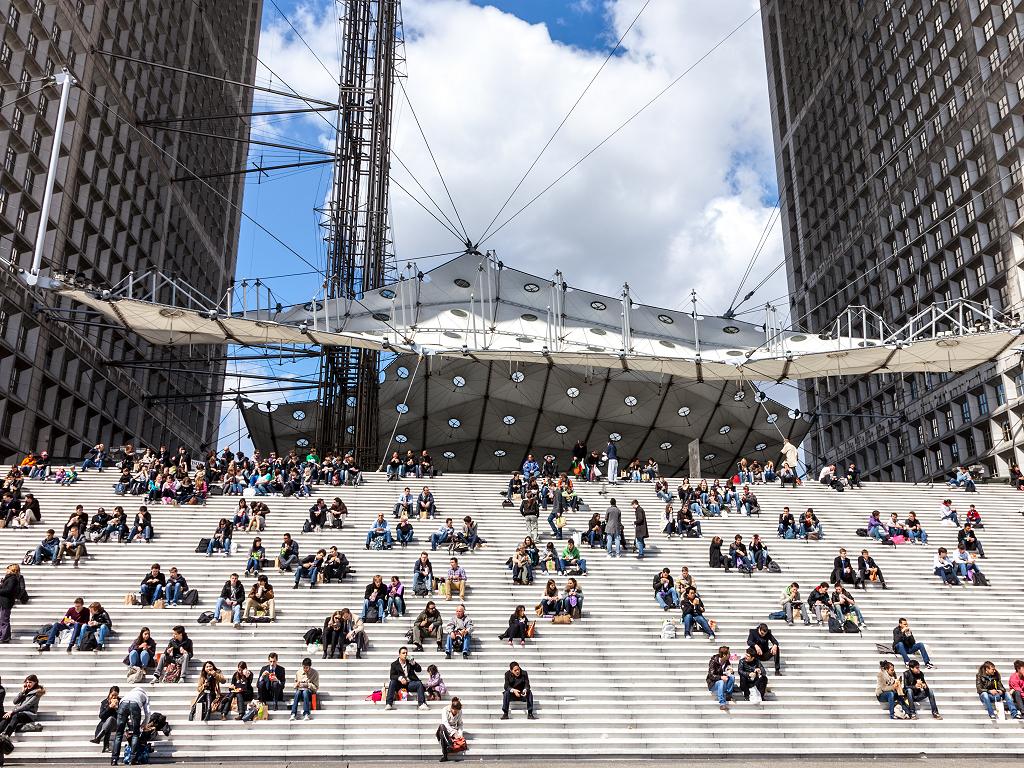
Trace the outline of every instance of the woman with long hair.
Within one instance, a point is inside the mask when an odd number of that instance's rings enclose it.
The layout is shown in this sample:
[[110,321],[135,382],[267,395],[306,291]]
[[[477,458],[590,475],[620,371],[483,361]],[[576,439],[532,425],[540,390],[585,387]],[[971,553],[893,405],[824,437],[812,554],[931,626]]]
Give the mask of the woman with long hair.
[[[194,720],[197,706],[201,707],[201,720],[208,722],[214,709],[219,706],[221,693],[220,687],[225,681],[225,677],[212,661],[206,661],[202,668],[197,685],[197,695],[190,708],[189,721]],[[221,719],[226,719],[226,714],[222,713]]]

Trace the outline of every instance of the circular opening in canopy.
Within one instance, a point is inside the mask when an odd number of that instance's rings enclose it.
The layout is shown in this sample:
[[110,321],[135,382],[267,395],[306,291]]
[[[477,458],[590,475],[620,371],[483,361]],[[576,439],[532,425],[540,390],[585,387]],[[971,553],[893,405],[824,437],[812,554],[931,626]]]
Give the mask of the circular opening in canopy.
[[731,325],[723,326],[723,332],[730,335],[739,333],[739,328],[735,326]]
[[386,299],[393,299],[396,295],[394,290],[385,288],[387,289],[382,289],[379,293],[380,296]]
[[638,401],[635,396],[629,395],[624,398],[624,402],[627,406],[632,408],[637,405]]
[[683,406],[678,409],[677,414],[682,417],[686,417],[690,414],[691,410],[689,407]]
[[766,443],[762,442],[755,444],[755,450],[757,451],[761,451],[765,450],[766,446]]
[[451,418],[448,420],[448,424],[451,428],[456,429],[461,426],[461,421],[456,418]]
[[456,454],[452,451],[448,450],[443,452],[442,457],[449,460],[454,459]]
[[462,318],[466,318],[469,314],[464,310],[457,308],[450,310],[451,314],[457,317]]
[[672,443],[668,442],[664,442],[659,445],[661,450],[667,450],[671,449],[672,445]]
[[403,379],[408,377],[410,373],[408,369],[404,366],[400,366],[396,371],[398,378]]
[[524,291],[531,293],[537,293],[540,289],[539,285],[532,283],[528,283],[524,284]]
[[292,418],[297,421],[301,421],[305,419],[306,415],[305,411],[301,410],[302,409],[298,409],[292,412]]
[[577,387],[571,387],[566,390],[567,397],[574,399],[579,396],[580,392]]
[[376,312],[372,314],[373,319],[382,322],[387,322],[390,320],[390,316],[386,313]]
[[522,383],[525,379],[525,374],[520,371],[515,371],[510,376],[511,380],[516,383]]
[[463,288],[470,288],[470,282],[462,278],[457,278],[453,281],[456,286]]
[[568,429],[567,425],[557,425],[555,428],[556,433],[563,435],[567,433]]
[[521,315],[521,320],[528,322],[534,322],[538,320],[538,316],[534,314],[530,313],[525,313]]
[[502,458],[506,455],[506,451],[502,449],[496,449],[494,452],[494,456],[498,458]]
[[455,376],[452,380],[453,385],[458,388],[464,387],[466,383],[465,379],[461,376]]
[[398,413],[403,414],[408,413],[410,407],[405,403],[400,403],[396,405],[396,409]]
[[406,435],[402,434],[399,434],[395,436],[395,441],[398,443],[403,443],[407,442],[408,439]]
[[598,301],[592,301],[590,305],[593,309],[598,311],[602,311],[607,309],[607,305],[605,303]]
[[716,454],[714,453],[708,453],[703,456],[704,460],[709,461],[713,460],[716,456]]
[[723,425],[719,430],[720,435],[725,435],[729,433],[731,431],[731,427],[728,425]]
[[621,440],[621,433],[614,432],[609,435],[609,440],[612,442],[617,442]]
[[516,418],[511,415],[507,415],[502,418],[503,423],[510,426],[516,423]]

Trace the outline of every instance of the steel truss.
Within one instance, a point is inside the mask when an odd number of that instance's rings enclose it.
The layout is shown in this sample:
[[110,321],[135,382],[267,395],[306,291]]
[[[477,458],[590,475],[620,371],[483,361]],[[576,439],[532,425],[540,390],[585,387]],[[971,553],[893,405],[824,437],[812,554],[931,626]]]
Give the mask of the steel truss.
[[[393,255],[388,253],[388,216],[392,114],[396,78],[403,75],[399,70],[404,48],[400,0],[337,0],[342,13],[342,55],[332,196],[322,214],[328,242],[328,266],[324,297],[348,302],[383,284],[394,270]],[[377,459],[379,352],[345,347],[325,349],[321,364],[318,398],[321,406],[316,438],[320,452],[352,450],[367,467]]]

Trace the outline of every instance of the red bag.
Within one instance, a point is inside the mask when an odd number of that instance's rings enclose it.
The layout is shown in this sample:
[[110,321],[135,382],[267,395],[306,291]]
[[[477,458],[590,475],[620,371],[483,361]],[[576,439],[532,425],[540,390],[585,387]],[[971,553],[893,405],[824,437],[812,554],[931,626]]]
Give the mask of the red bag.
[[741,483],[740,478],[738,474],[737,474],[732,477],[732,484],[735,486],[739,486]]
[[465,738],[461,736],[457,736],[453,738],[452,743],[451,752],[462,752],[468,750],[468,745]]

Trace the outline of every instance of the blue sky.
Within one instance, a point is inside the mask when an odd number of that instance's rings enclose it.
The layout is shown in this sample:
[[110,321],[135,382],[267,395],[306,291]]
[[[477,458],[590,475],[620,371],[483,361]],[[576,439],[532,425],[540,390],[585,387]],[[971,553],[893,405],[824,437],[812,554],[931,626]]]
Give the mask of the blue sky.
[[[735,289],[730,276],[743,273],[775,206],[775,181],[767,87],[757,0],[651,0],[614,60],[608,64],[515,197],[505,216],[517,210],[583,156],[588,158],[486,245],[507,263],[545,277],[560,267],[573,285],[615,296],[628,278],[634,296],[643,303],[676,308],[697,287],[705,313],[724,311]],[[601,65],[606,54],[639,10],[644,0],[404,0],[408,76],[403,81],[468,228],[479,234]],[[271,276],[276,301],[306,303],[321,287],[307,262],[322,270],[325,250],[314,209],[323,204],[330,182],[329,165],[247,177],[244,211],[288,247],[247,220],[242,223],[237,279]],[[258,82],[324,99],[336,99],[337,54],[334,0],[265,0],[260,57],[274,72],[259,68]],[[391,225],[398,262],[460,247],[418,205],[393,187]],[[396,96],[394,146],[435,200],[448,209],[447,199],[403,96]],[[321,149],[331,147],[330,128],[323,118],[298,115],[255,124],[252,137]],[[310,374],[311,363],[267,363],[238,366],[237,373]],[[781,259],[781,238],[776,225],[747,288]],[[254,147],[250,160],[270,165],[314,158]],[[604,144],[610,132],[682,74],[687,74],[650,108]],[[758,296],[758,300],[786,293],[782,272]],[[405,172],[393,166],[392,176],[426,202]],[[284,23],[275,2],[298,28],[316,55]],[[302,102],[275,97],[257,106],[294,107]],[[728,34],[736,33],[698,65],[692,65]]]

